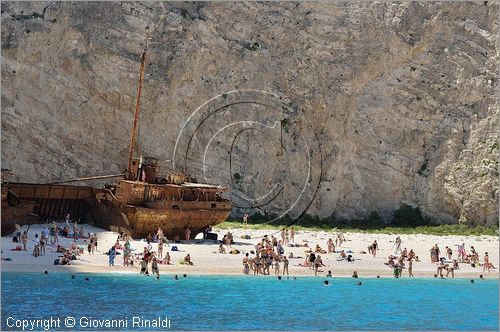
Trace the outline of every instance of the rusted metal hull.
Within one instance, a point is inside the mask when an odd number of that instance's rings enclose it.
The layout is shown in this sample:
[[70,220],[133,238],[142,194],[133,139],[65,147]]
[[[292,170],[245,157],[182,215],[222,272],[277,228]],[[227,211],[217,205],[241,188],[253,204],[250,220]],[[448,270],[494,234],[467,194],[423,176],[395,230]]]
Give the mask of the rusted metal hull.
[[[126,204],[117,199],[110,190],[81,186],[14,183],[10,183],[2,185],[2,235],[13,232],[15,223],[24,224],[30,224],[37,221],[44,222],[47,218],[56,219],[63,219],[66,213],[70,213],[72,218],[92,223],[97,226],[116,231],[125,231],[137,239],[157,232],[158,227],[161,227],[165,235],[170,239],[177,237],[184,239],[185,227],[191,228],[191,234],[192,238],[209,226],[213,226],[225,220],[231,212],[231,202],[220,199],[216,201],[180,201],[176,200],[144,202],[139,205]],[[8,196],[9,190],[16,198],[15,202],[9,201]],[[146,189],[145,196],[149,195]]]
[[95,210],[96,212],[96,219],[100,220],[100,225],[114,231],[120,232],[124,231],[130,234],[135,238],[144,238],[151,234],[155,234],[159,226],[169,239],[179,238],[184,240],[185,227],[191,228],[191,237],[193,238],[207,227],[216,225],[224,221],[229,215],[231,211],[231,204],[227,202],[218,202],[216,207],[212,208],[212,204],[203,204],[200,202],[176,202],[180,206],[177,208],[159,208],[139,207],[125,204],[115,205],[110,201],[106,200],[99,202]]
[[1,212],[1,236],[14,232],[15,228],[15,224],[31,224],[37,221],[37,217],[34,213],[36,206],[34,202],[19,199],[10,195],[8,190],[2,187]]
[[69,212],[74,219],[88,219],[92,208],[95,206],[95,195],[92,187],[60,185],[34,184],[26,183],[4,183],[2,186],[2,214],[1,218],[2,228],[2,235],[13,232],[15,223],[22,224],[30,224],[48,219],[61,219]]

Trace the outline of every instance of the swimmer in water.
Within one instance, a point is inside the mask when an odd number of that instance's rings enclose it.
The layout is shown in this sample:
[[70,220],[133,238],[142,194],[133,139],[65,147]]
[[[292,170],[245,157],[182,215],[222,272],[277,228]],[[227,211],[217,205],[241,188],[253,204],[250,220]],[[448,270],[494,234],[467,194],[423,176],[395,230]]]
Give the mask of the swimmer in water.
[[361,286],[362,284],[361,280],[360,282],[359,280],[357,283],[358,286]]
[[183,277],[186,278],[187,276],[187,274],[183,274]]
[[329,281],[328,280],[324,280],[324,284],[325,286],[329,286]]
[[48,274],[48,271],[44,271],[44,274]]
[[175,280],[178,280],[178,276],[176,274],[174,277]]
[[280,276],[277,277],[278,280],[282,280],[282,277]]
[[471,279],[470,282],[473,283],[475,282],[474,279]]

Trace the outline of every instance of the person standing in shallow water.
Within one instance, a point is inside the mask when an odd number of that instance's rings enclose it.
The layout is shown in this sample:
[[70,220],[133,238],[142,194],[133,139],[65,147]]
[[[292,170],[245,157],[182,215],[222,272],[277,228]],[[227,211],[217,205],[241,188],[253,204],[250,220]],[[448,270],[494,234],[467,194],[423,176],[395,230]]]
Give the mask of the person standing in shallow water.
[[317,276],[317,273],[320,266],[326,266],[323,263],[320,255],[318,255],[315,260],[314,263],[315,276]]
[[158,261],[156,257],[154,257],[152,261],[152,271],[153,275],[156,274],[158,280],[160,277],[158,265]]

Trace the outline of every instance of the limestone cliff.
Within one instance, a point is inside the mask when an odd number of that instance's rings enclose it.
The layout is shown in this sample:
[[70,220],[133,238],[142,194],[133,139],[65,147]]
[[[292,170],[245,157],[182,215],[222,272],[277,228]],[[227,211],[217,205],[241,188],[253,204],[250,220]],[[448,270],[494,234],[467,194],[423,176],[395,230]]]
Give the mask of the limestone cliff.
[[438,221],[483,224],[498,224],[498,2],[480,2],[342,3],[204,3],[158,2],[136,3],[112,2],[2,2],[2,75],[2,167],[14,170],[16,181],[46,181],[115,173],[125,168],[138,78],[140,56],[147,34],[150,38],[141,114],[139,152],[166,160],[166,166],[184,169],[202,179],[231,186],[236,212],[249,211],[249,200],[262,209],[298,215],[302,211],[324,217],[362,218],[375,211],[388,218],[403,203],[418,206],[424,214]]

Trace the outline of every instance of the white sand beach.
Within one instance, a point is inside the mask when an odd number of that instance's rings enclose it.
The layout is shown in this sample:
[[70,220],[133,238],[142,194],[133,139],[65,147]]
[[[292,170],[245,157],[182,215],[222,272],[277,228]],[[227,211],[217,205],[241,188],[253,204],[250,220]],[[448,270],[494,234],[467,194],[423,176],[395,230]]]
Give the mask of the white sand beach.
[[[28,251],[11,251],[21,243],[13,243],[11,235],[2,237],[1,247],[2,251],[1,271],[36,272],[51,271],[83,273],[139,273],[139,266],[123,267],[123,255],[117,255],[113,267],[108,266],[108,257],[106,253],[116,241],[118,234],[87,225],[83,225],[85,234],[89,232],[96,233],[98,237],[98,252],[92,255],[86,251],[68,265],[53,265],[54,260],[61,254],[55,252],[57,246],[48,244],[45,256],[34,257],[32,253],[34,245],[33,240],[36,233],[40,234],[45,225],[32,225],[29,229]],[[273,235],[280,240],[280,234],[270,230],[219,229],[214,228],[220,239],[229,231],[233,234],[235,243],[232,248],[239,250],[240,254],[218,254],[219,244],[211,241],[200,243],[201,235],[187,243],[169,243],[178,247],[179,251],[172,252],[168,246],[164,246],[164,253],[169,250],[173,265],[160,265],[160,274],[183,274],[202,275],[209,274],[242,275],[242,259],[246,253],[255,250],[255,246],[264,235]],[[355,262],[339,261],[339,254],[322,254],[323,262],[326,266],[320,269],[318,276],[324,276],[331,269],[333,276],[351,276],[353,271],[357,271],[360,277],[393,277],[393,270],[384,264],[391,253],[396,235],[380,234],[344,233],[346,241],[340,249],[351,250]],[[413,273],[415,277],[432,277],[436,272],[436,265],[430,261],[429,249],[437,243],[443,257],[446,245],[453,249],[453,259],[458,257],[457,245],[464,243],[468,253],[472,244],[479,253],[481,264],[485,252],[489,253],[490,261],[497,268],[499,263],[499,238],[494,236],[441,236],[415,234],[411,235],[400,235],[402,242],[402,248],[413,249],[421,262],[413,262]],[[302,244],[308,242],[309,248],[314,248],[318,244],[326,250],[329,237],[335,239],[336,234],[323,231],[296,231],[295,243]],[[314,276],[314,270],[297,265],[304,262],[305,252],[308,248],[302,247],[285,247],[285,254],[293,253],[297,258],[290,259],[289,271],[292,276]],[[498,269],[483,273],[483,268],[478,266],[472,268],[470,264],[460,263],[454,278],[469,277],[477,278],[481,273],[487,278],[498,278]],[[375,259],[370,253],[362,254],[375,239],[380,246]],[[134,240],[130,243],[137,253],[141,253],[146,245],[145,241]],[[193,266],[182,265],[178,263],[188,253],[192,256]],[[59,237],[59,243],[66,247],[71,246],[73,239]],[[79,239],[76,244],[87,247],[87,240]],[[402,273],[402,278],[408,278],[408,273],[406,269]],[[251,239],[241,239],[242,235],[250,235]],[[157,251],[157,244],[153,243],[153,251]],[[22,231],[26,230],[29,226],[23,226]],[[275,275],[272,269],[270,275]]]

